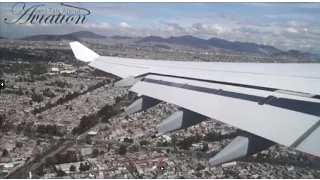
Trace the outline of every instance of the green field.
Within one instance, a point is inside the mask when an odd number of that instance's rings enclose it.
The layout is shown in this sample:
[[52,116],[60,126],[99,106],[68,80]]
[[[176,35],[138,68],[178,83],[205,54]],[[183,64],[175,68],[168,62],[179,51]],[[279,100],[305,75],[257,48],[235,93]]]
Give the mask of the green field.
[[119,103],[115,105],[114,110],[119,110],[120,108],[128,106],[130,103],[129,101],[123,101],[119,102]]
[[0,178],[6,177],[5,176],[9,173],[5,172],[0,172]]

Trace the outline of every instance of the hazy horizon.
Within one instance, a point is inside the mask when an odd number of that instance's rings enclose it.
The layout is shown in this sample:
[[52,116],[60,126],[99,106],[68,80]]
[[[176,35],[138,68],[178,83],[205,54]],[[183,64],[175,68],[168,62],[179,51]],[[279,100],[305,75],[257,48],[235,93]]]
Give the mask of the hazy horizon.
[[[269,45],[285,51],[294,49],[303,52],[319,53],[320,43],[320,3],[66,3],[67,5],[81,7],[90,10],[86,23],[82,24],[8,24],[4,22],[5,17],[9,21],[15,21],[19,16],[12,13],[12,9],[15,3],[1,3],[1,36],[11,38],[19,38],[32,35],[49,34],[66,34],[78,31],[90,31],[97,34],[105,36],[112,36],[116,35],[134,37],[146,37],[150,35],[164,37],[190,35],[204,39],[219,38],[231,41],[249,42],[258,44]],[[43,4],[47,8],[57,9],[61,7],[59,3],[25,3],[26,8],[39,4]],[[16,6],[15,8],[21,11],[22,7]]]

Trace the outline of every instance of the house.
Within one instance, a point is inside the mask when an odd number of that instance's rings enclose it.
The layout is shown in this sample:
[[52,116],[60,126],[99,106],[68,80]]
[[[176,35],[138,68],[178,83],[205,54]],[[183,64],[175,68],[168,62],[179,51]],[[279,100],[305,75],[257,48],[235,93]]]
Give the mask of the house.
[[52,68],[51,68],[50,72],[53,73],[59,73],[60,72],[59,68],[54,67]]

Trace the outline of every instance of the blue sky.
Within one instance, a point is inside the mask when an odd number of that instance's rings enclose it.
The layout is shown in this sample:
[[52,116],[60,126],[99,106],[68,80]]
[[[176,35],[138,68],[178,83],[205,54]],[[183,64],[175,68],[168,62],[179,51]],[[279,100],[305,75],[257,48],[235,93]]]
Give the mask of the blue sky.
[[[310,52],[319,53],[320,48],[320,3],[65,3],[67,4],[89,9],[91,12],[86,23],[81,25],[70,24],[66,25],[57,25],[21,24],[9,25],[3,22],[5,17],[12,21],[18,17],[11,13],[11,9],[15,3],[1,3],[0,11],[1,15],[1,36],[10,37],[21,37],[29,35],[42,34],[61,34],[68,33],[80,30],[89,30],[104,35],[110,36],[115,35],[138,36],[143,36],[154,35],[166,37],[170,36],[191,35],[203,38],[209,38],[216,37],[226,39],[232,41],[244,41],[262,44],[271,45],[284,50],[296,49]],[[54,7],[61,8],[60,3],[40,3],[45,4],[45,8]],[[27,8],[39,3],[26,3]]]

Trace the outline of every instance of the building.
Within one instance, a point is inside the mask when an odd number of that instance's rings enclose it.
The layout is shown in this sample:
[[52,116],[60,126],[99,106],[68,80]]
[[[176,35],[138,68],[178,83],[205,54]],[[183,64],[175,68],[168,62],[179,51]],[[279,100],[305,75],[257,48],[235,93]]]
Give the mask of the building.
[[223,169],[224,168],[227,168],[232,167],[237,165],[237,163],[235,162],[229,162],[231,163],[226,163],[221,165]]
[[57,129],[59,133],[64,134],[67,132],[67,127],[65,125],[61,124],[57,124]]
[[52,70],[49,72],[54,73],[59,73],[60,72],[59,68],[54,67],[50,69]]
[[64,74],[74,74],[75,72],[75,70],[63,70],[59,73]]
[[89,137],[90,136],[94,136],[98,134],[98,132],[96,131],[92,131],[88,132]]
[[91,148],[82,148],[81,151],[82,156],[91,155],[93,153],[93,149]]

